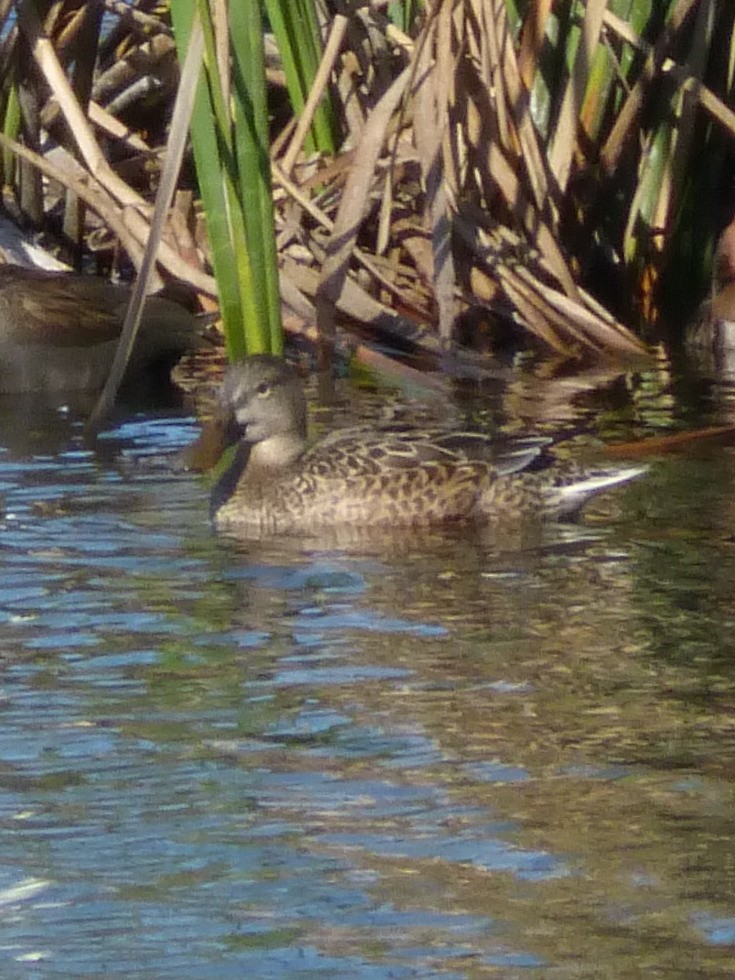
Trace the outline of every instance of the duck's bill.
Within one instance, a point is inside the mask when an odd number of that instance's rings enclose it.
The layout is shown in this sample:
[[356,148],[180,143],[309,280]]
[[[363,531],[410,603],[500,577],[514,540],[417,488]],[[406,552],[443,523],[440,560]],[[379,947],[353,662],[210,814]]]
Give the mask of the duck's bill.
[[241,433],[233,416],[229,413],[217,412],[211,419],[205,422],[197,440],[178,454],[174,462],[174,467],[177,471],[206,472],[214,467],[228,448],[239,439]]

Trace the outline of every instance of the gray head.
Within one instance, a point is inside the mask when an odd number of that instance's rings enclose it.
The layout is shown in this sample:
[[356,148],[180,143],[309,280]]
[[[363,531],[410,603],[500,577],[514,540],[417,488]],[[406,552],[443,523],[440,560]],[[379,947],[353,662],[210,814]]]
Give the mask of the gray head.
[[227,370],[219,398],[222,410],[235,418],[240,438],[251,444],[287,437],[289,441],[305,442],[307,429],[306,402],[300,378],[294,369],[284,359],[272,355],[256,354],[248,357]]

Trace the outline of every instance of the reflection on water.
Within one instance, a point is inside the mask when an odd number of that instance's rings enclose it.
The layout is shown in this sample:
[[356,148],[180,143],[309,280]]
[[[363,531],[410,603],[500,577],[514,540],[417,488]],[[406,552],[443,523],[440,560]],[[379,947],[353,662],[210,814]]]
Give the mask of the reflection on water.
[[732,455],[656,463],[649,478],[597,502],[579,527],[557,528],[511,549],[461,533],[343,548],[284,540],[251,544],[214,536],[208,527],[206,494],[195,478],[170,474],[167,457],[194,437],[189,419],[143,415],[118,425],[92,449],[68,417],[17,428],[0,455],[2,518],[0,745],[0,976],[298,977],[545,977],[732,976],[735,966],[733,588],[735,569]]

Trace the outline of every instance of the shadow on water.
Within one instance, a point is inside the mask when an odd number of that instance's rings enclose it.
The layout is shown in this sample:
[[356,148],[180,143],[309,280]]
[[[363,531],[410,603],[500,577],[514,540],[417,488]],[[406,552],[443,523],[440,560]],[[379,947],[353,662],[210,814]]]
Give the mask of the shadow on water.
[[[0,749],[0,899],[3,909],[0,973],[4,976],[297,977],[546,977],[731,976],[735,967],[735,882],[733,868],[733,560],[732,455],[660,460],[647,479],[596,501],[579,525],[549,527],[531,539],[498,542],[468,531],[370,542],[272,541],[246,543],[211,533],[205,487],[193,477],[171,474],[167,460],[195,436],[193,420],[170,411],[124,415],[91,449],[73,412],[33,417],[2,405],[2,518]],[[627,423],[590,399],[588,412],[621,433]]]

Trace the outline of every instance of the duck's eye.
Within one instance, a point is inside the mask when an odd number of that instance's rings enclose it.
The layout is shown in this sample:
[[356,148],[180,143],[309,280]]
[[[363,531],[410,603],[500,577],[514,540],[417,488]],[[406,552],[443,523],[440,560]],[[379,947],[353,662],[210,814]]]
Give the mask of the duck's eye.
[[256,387],[256,393],[261,396],[267,396],[271,391],[271,384],[267,381],[261,381]]

